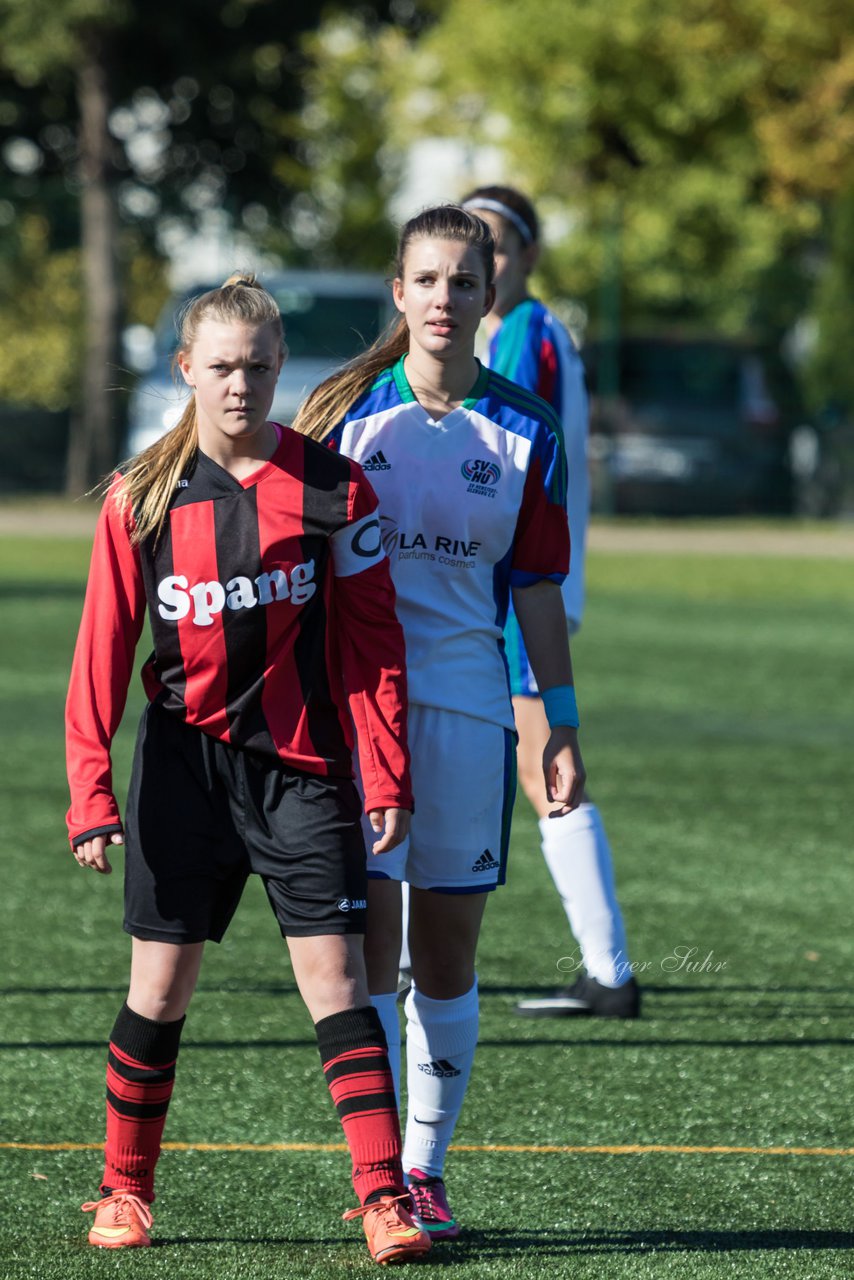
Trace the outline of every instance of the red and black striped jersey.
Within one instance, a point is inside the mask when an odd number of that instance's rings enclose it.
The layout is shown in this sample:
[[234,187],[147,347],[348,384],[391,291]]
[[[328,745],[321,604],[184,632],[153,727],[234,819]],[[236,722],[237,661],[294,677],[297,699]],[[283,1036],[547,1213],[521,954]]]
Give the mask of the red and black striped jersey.
[[141,673],[147,698],[216,738],[310,773],[351,776],[352,727],[355,723],[366,808],[412,807],[406,741],[405,651],[387,559],[382,549],[375,493],[357,464],[286,428],[272,458],[240,482],[201,452],[177,488],[161,538],[131,545],[132,515],[123,515],[116,499],[122,480],[117,475],[99,518],[66,706],[67,758],[72,803],[67,818],[72,843],[120,829],[121,821],[113,790],[110,747],[124,710],[136,646],[147,609],[155,646]]

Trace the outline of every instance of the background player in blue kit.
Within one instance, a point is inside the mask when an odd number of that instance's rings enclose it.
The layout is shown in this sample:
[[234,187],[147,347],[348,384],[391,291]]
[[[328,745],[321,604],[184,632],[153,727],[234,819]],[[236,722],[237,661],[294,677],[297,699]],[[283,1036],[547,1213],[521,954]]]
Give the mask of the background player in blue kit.
[[[519,1002],[517,1012],[531,1016],[596,1015],[633,1018],[640,1013],[640,991],[630,969],[624,927],[615,889],[610,849],[599,811],[587,795],[573,812],[555,818],[542,782],[540,762],[548,736],[548,723],[517,619],[510,611],[505,632],[518,737],[519,781],[538,816],[544,856],[579,946],[585,971],[576,981],[551,995]],[[470,193],[462,203],[489,223],[496,241],[496,291],[494,304],[485,321],[489,342],[486,360],[490,367],[547,400],[555,408],[562,425],[568,461],[567,500],[572,549],[570,571],[562,590],[570,634],[580,626],[584,603],[584,560],[589,501],[587,457],[588,409],[582,362],[570,337],[555,315],[528,293],[528,281],[538,259],[540,247],[539,221],[531,201],[509,186],[483,186]]]
[[515,735],[502,638],[510,593],[543,695],[550,728],[546,750],[546,787],[557,812],[570,812],[582,798],[584,775],[576,734],[578,721],[560,585],[567,571],[566,466],[560,426],[546,402],[481,366],[473,354],[479,325],[494,303],[494,254],[492,233],[482,219],[456,206],[440,206],[409,220],[400,236],[393,292],[401,318],[395,332],[312,393],[294,426],[363,463],[375,487],[406,641],[415,808],[410,836],[382,865],[369,867],[366,955],[372,994],[392,1052],[399,1041],[397,981],[401,936],[400,881],[410,883],[410,944],[414,981],[406,1001],[408,1114],[403,1159],[418,1218],[435,1240],[459,1233],[442,1181],[445,1157],[469,1079],[479,1029],[475,950],[488,893],[503,881],[515,780]]
[[[223,938],[250,871],[260,875],[288,946],[297,983],[314,1023],[324,1073],[351,1151],[353,1185],[361,1205],[344,1216],[362,1218],[371,1254],[380,1263],[421,1257],[432,1243],[410,1218],[400,1159],[400,1129],[383,1028],[369,1000],[363,955],[366,902],[365,848],[359,799],[352,781],[351,716],[358,729],[363,787],[375,854],[384,854],[406,835],[411,801],[405,741],[404,650],[373,492],[359,466],[266,419],[284,356],[282,324],[277,302],[250,277],[235,277],[192,302],[182,317],[178,365],[193,393],[180,423],[115,477],[101,510],[68,695],[66,725],[71,806],[66,820],[77,863],[108,874],[110,846],[125,843],[125,930],[132,935],[130,987],[110,1037],[107,1071],[107,1130],[99,1200],[82,1206],[96,1214],[88,1242],[107,1249],[148,1246],[155,1173],[185,1018],[207,943]],[[113,790],[110,748],[125,706],[135,647],[148,612],[155,646],[141,673],[149,701],[142,717],[123,824]]]

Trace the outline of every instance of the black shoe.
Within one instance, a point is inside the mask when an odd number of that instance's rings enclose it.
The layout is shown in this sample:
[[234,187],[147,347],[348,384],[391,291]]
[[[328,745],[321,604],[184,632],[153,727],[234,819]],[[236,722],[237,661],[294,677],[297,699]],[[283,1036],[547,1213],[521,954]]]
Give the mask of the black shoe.
[[581,975],[571,986],[558,990],[552,995],[520,1001],[515,1007],[516,1013],[524,1016],[535,1017],[592,1016],[618,1018],[637,1018],[640,1014],[640,989],[634,977],[618,988],[611,988],[586,975]]

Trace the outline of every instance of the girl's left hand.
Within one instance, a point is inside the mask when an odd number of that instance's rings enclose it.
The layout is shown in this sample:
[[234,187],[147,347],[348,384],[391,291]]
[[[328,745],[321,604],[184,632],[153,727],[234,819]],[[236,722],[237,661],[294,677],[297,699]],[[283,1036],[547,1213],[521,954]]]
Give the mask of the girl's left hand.
[[380,839],[373,844],[371,852],[375,855],[387,852],[396,847],[409,835],[411,815],[410,810],[395,808],[371,810],[368,816],[372,829],[378,833],[383,833]]
[[548,799],[560,807],[549,815],[555,817],[563,816],[579,806],[583,797],[586,779],[586,773],[578,741],[577,730],[566,726],[557,726],[551,732],[543,757],[543,767]]

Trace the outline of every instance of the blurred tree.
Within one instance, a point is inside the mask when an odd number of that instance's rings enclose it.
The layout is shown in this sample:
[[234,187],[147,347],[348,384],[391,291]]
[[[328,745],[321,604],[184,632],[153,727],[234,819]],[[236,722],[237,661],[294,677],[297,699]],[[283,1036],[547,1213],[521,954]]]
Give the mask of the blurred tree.
[[[79,189],[85,336],[81,396],[82,410],[74,416],[69,449],[67,480],[70,492],[80,493],[109,468],[114,459],[113,418],[104,370],[117,368],[122,315],[115,202],[111,193],[111,142],[108,125],[111,97],[108,75],[110,41],[117,25],[128,19],[128,8],[118,0],[1,0],[0,21],[4,64],[22,86],[34,86],[60,69],[71,68],[77,113],[77,173]],[[24,159],[27,140],[20,136],[6,147],[6,159],[16,151]],[[30,164],[34,169],[41,164],[41,149],[29,142]]]
[[3,399],[13,403],[41,406],[50,410],[66,409],[76,390],[75,383],[83,354],[80,255],[73,247],[49,251],[49,228],[46,217],[29,211],[18,219],[15,241],[16,252],[14,262],[5,258],[0,268],[0,323],[5,338],[0,347],[0,385],[3,389]]
[[[15,220],[14,236],[6,234],[2,241],[4,251],[0,256],[0,330],[5,336],[0,348],[0,401],[61,412],[79,401],[80,372],[85,354],[84,304],[80,250],[75,247],[55,247],[49,218],[36,210],[20,211]],[[169,292],[163,261],[152,253],[131,228],[124,227],[120,237],[122,259],[125,263],[124,288],[129,313],[140,324],[154,325]],[[111,401],[113,418],[119,418],[118,408],[133,382],[133,372],[120,366],[102,371],[102,382]]]
[[281,251],[283,237],[306,260],[316,264],[381,269],[387,267],[394,248],[395,232],[389,218],[389,204],[401,180],[402,157],[400,151],[389,145],[386,108],[392,94],[400,58],[408,54],[408,45],[403,31],[366,12],[353,11],[331,14],[318,31],[309,32],[302,40],[301,50],[306,62],[303,80],[303,100],[300,110],[282,123],[294,151],[281,153],[275,170],[282,183],[298,191],[285,225],[272,229],[267,244]]
[[755,39],[761,51],[762,68],[749,93],[749,105],[768,178],[770,198],[781,207],[807,194],[832,200],[854,182],[854,10],[850,0],[813,0],[808,7],[794,0],[765,0],[754,15],[753,6],[729,0],[735,13],[745,7],[753,20],[740,22],[745,44]]
[[614,209],[621,210],[620,269],[625,321],[688,320],[738,332],[770,312],[756,297],[781,261],[793,261],[821,230],[822,206],[854,171],[854,42],[850,0],[730,0],[587,0],[541,0],[535,7],[512,0],[492,0],[486,19],[482,0],[436,0],[420,7],[437,17],[410,45],[407,57],[395,46],[385,82],[393,87],[385,106],[386,147],[405,147],[418,137],[455,137],[465,143],[474,162],[484,145],[499,149],[497,180],[507,175],[538,197],[555,245],[542,264],[547,284],[583,298],[596,322],[602,276],[613,271]]
[[[109,389],[117,369],[128,251],[169,240],[176,227],[218,213],[256,239],[286,220],[295,185],[288,155],[299,145],[288,125],[300,103],[303,62],[298,36],[320,20],[321,0],[285,6],[270,0],[149,0],[144,7],[123,0],[0,0],[0,224],[8,228],[7,244],[16,246],[39,225],[44,255],[80,242],[86,340],[83,346],[83,375],[69,458],[69,491],[81,492],[114,463],[120,423],[116,396]],[[305,251],[293,238],[279,236],[277,248],[290,258]],[[364,10],[388,17],[389,5],[367,3]],[[6,275],[20,257],[17,247],[6,255]],[[25,231],[27,216],[43,219]]]
[[854,420],[854,362],[851,357],[851,335],[854,330],[854,184],[838,198],[833,213],[828,261],[817,286],[814,316],[816,330],[814,346],[807,363],[807,384],[813,408],[833,420]]

